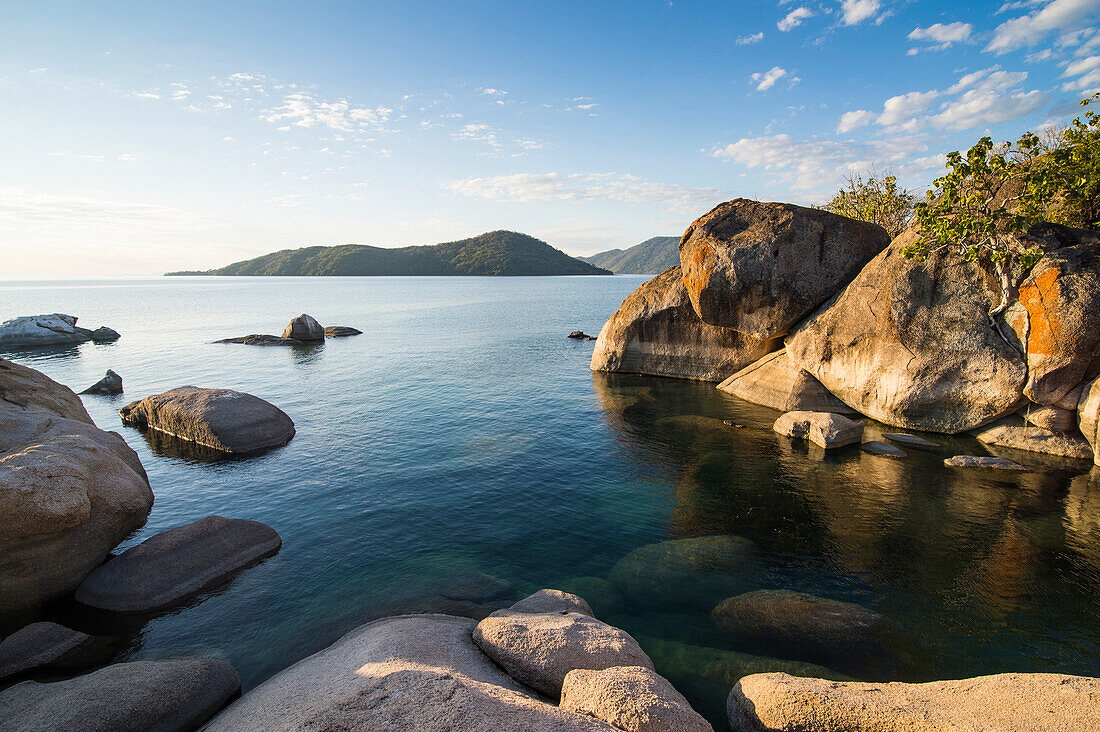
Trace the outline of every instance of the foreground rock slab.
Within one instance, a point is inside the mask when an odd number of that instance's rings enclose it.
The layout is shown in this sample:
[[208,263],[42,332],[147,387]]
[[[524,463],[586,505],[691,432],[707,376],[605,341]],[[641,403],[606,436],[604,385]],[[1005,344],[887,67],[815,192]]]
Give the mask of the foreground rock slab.
[[475,621],[443,615],[413,615],[387,618],[356,628],[331,646],[282,671],[248,693],[209,723],[207,732],[288,732],[306,729],[321,732],[344,730],[415,730],[427,732],[530,730],[534,732],[610,732],[613,728],[602,722],[540,701],[486,657],[471,640]]
[[872,730],[876,732],[895,732],[971,730],[975,732],[1069,732],[1100,729],[1100,679],[1056,674],[1006,674],[920,684],[841,682],[792,677],[782,673],[747,675],[732,689],[726,705],[731,729],[735,732],[837,732],[841,730]]
[[762,340],[784,336],[794,324],[806,316],[856,276],[866,264],[889,244],[889,236],[882,227],[819,210],[788,204],[738,199],[721,204],[691,224],[681,239],[680,254],[683,278],[693,307],[704,323],[734,329]]
[[815,378],[805,370],[791,362],[784,349],[769,354],[734,374],[718,385],[718,389],[750,402],[786,412],[801,411],[831,412],[842,414],[856,414],[853,410],[834,396]]
[[585,614],[573,612],[529,613],[504,610],[493,613],[478,624],[472,638],[486,655],[507,671],[510,676],[553,699],[559,698],[566,674],[575,669],[597,669],[636,665],[652,669],[654,665],[634,638],[625,632]]
[[861,441],[864,428],[863,423],[854,421],[842,415],[824,412],[795,411],[784,414],[773,425],[774,431],[787,437],[798,439],[805,438],[826,449],[832,449],[857,444]]
[[111,560],[90,574],[77,589],[75,597],[82,604],[113,611],[150,611],[171,606],[204,589],[220,583],[250,564],[276,553],[281,546],[281,538],[271,527],[256,521],[209,516],[192,523],[171,529],[156,535]]
[[617,729],[633,732],[714,732],[712,727],[668,681],[649,668],[637,666],[623,666],[600,670],[573,670],[566,675],[561,694],[561,707],[605,721]]
[[944,460],[944,465],[950,467],[992,469],[1010,471],[1025,471],[1024,467],[1013,461],[1003,458],[985,456],[959,455]]
[[325,336],[325,329],[312,317],[306,314],[301,314],[290,321],[282,333],[283,339],[292,339],[304,342],[310,342],[323,341]]
[[37,668],[50,665],[61,659],[67,654],[79,648],[91,640],[90,636],[55,623],[43,621],[30,624],[4,638],[0,645],[0,680]]
[[184,440],[228,453],[247,454],[282,445],[289,441],[295,433],[293,423],[289,416],[273,405],[252,395],[227,389],[216,389],[183,386],[127,404],[119,412],[124,423],[163,432]]
[[595,371],[632,373],[719,382],[773,350],[777,344],[725,328],[704,324],[697,316],[688,297],[678,265],[646,282],[628,297],[602,328],[595,344],[590,368]]
[[196,729],[225,705],[240,688],[240,680],[232,665],[220,659],[176,658],[115,664],[86,675],[55,683],[22,682],[0,693],[0,732],[48,731],[117,732],[175,731],[186,732]]
[[96,428],[76,393],[37,371],[0,359],[0,612],[29,609],[73,590],[121,540],[145,523],[154,499],[138,456],[119,435]]
[[117,373],[108,368],[103,378],[88,388],[81,392],[81,394],[108,395],[117,395],[123,393],[123,388],[122,379]]

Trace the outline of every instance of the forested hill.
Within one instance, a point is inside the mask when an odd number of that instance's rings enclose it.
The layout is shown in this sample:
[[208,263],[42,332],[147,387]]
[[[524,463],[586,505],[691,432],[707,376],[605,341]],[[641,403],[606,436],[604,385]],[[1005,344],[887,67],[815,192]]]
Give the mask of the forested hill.
[[387,248],[362,245],[318,246],[276,252],[204,272],[173,272],[168,275],[287,276],[450,276],[610,275],[609,271],[572,257],[542,241],[521,233],[506,231],[494,231],[470,238],[436,245]]
[[680,237],[668,236],[658,236],[624,250],[615,249],[580,258],[596,266],[610,270],[617,274],[658,274],[680,263],[678,246]]

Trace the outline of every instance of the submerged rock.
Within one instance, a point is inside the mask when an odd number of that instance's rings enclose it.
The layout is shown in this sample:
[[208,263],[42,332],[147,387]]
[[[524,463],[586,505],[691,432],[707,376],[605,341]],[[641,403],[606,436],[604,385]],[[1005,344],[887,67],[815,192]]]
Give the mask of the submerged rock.
[[637,666],[621,666],[600,670],[575,669],[566,675],[561,692],[561,707],[605,721],[617,729],[629,732],[714,732],[712,727],[668,681],[649,668]]
[[1100,679],[1056,674],[1003,674],[966,679],[912,684],[896,682],[890,683],[835,682],[818,679],[797,678],[781,673],[769,673],[745,677],[732,689],[727,702],[728,721],[733,732],[836,732],[840,730],[873,730],[877,732],[912,732],[916,730],[983,730],[1065,732],[1100,728]]
[[903,458],[907,457],[907,453],[903,450],[893,445],[879,441],[868,441],[861,444],[861,449],[865,452],[874,455],[898,458]]
[[980,442],[991,445],[1082,460],[1092,460],[1093,452],[1088,442],[1079,435],[1061,432],[1053,432],[1029,424],[1015,414],[978,429],[973,433]]
[[0,613],[28,609],[73,590],[121,540],[145,523],[154,498],[138,456],[119,435],[97,429],[75,392],[34,370],[0,359]]
[[231,664],[221,659],[173,658],[115,664],[86,675],[53,683],[23,682],[0,692],[0,732],[20,732],[26,730],[85,730],[89,732],[145,732],[152,730],[167,732],[188,732],[197,728],[227,703],[240,688],[240,679]]
[[786,412],[801,411],[829,412],[855,415],[854,411],[834,396],[816,379],[805,370],[793,364],[788,357],[785,348],[769,354],[734,374],[718,385],[718,389],[750,402]]
[[293,339],[305,342],[312,342],[324,340],[325,334],[325,329],[313,318],[306,314],[301,314],[290,321],[282,333],[283,339]]
[[446,599],[465,601],[481,604],[509,596],[513,596],[514,588],[510,582],[477,570],[469,570],[452,576],[445,582],[440,590],[440,595]]
[[90,636],[55,623],[43,621],[32,623],[9,635],[0,642],[0,681],[30,670],[50,665],[62,659],[68,654],[83,646],[91,640]]
[[555,584],[564,591],[583,598],[591,607],[591,614],[597,616],[615,613],[621,609],[624,602],[623,594],[617,589],[606,578],[591,576],[581,576],[564,580]]
[[634,602],[644,606],[671,607],[702,605],[709,607],[720,598],[744,590],[747,577],[760,571],[761,565],[754,543],[742,537],[727,535],[705,536],[670,540],[640,547],[623,557],[610,571],[609,578],[613,585]]
[[773,350],[776,344],[729,329],[706,324],[700,321],[689,300],[678,265],[646,282],[628,297],[603,327],[594,347],[591,365],[592,371],[623,372],[718,382]]
[[582,340],[595,340],[595,337],[588,335],[581,331],[573,331],[566,336],[571,339]]
[[123,386],[121,377],[111,369],[108,369],[103,378],[88,388],[81,392],[81,394],[108,395],[115,395],[123,393]]
[[325,337],[347,337],[362,334],[362,331],[352,327],[346,326],[328,326],[323,329]]
[[574,594],[554,589],[542,589],[513,605],[508,609],[513,612],[536,613],[573,612],[595,617],[592,609],[584,599]]
[[815,660],[858,657],[873,647],[873,631],[882,616],[862,606],[789,590],[758,590],[726,599],[715,607],[711,614],[713,622],[721,629],[738,639],[762,645],[786,655]]
[[866,264],[889,244],[889,236],[882,227],[819,210],[788,204],[738,199],[720,205],[691,224],[680,241],[680,255],[683,277],[692,306],[704,323],[733,329],[762,340],[783,336],[797,323],[855,277]]
[[171,606],[196,593],[222,582],[248,565],[276,553],[281,546],[281,538],[271,527],[256,521],[209,516],[195,522],[164,531],[129,549],[91,573],[81,584],[75,594],[77,600],[86,605],[114,611],[150,611]]
[[54,314],[19,317],[0,323],[0,348],[74,344],[94,340],[106,341],[119,339],[118,333],[104,326],[94,331],[76,326],[77,318],[67,314],[54,313]]
[[273,405],[252,395],[227,389],[215,389],[183,386],[127,404],[119,412],[123,422],[129,425],[161,431],[189,441],[227,453],[247,454],[282,445],[289,441],[295,433],[292,419]]
[[860,443],[864,428],[863,422],[857,422],[838,414],[823,412],[797,411],[784,414],[773,425],[774,431],[787,437],[799,439],[805,438],[826,449],[832,449]]
[[102,326],[90,332],[89,336],[92,341],[97,343],[104,342],[113,342],[119,340],[121,336],[117,331],[105,326]]
[[944,460],[944,465],[950,467],[975,468],[992,469],[1014,471],[1025,471],[1024,467],[1013,461],[1003,458],[983,456],[963,455],[959,455]]
[[530,613],[501,610],[480,621],[473,633],[473,639],[485,654],[503,668],[510,676],[553,699],[559,699],[565,675],[574,669],[603,669],[615,666],[638,665],[653,669],[653,664],[634,638],[625,632],[585,614],[573,612]]
[[214,343],[230,343],[265,346],[302,346],[306,345],[303,341],[295,339],[263,334],[252,334],[246,336],[236,337],[218,340]]
[[353,630],[331,646],[278,673],[248,693],[209,723],[206,732],[288,732],[306,729],[327,732],[339,730],[414,730],[428,732],[529,730],[533,732],[612,732],[610,725],[540,701],[486,657],[471,640],[475,621],[442,615],[416,615],[385,618]]

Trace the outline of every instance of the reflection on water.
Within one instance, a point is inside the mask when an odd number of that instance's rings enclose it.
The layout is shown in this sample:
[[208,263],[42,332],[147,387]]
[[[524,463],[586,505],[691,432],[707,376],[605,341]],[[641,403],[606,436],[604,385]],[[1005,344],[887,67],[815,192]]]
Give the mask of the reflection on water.
[[[143,459],[156,497],[149,524],[121,547],[210,514],[261,520],[279,530],[284,542],[280,553],[178,608],[150,616],[99,615],[62,601],[43,615],[110,639],[117,659],[201,653],[225,656],[237,667],[246,689],[366,621],[397,611],[431,610],[480,616],[541,587],[558,587],[585,595],[600,616],[638,636],[658,665],[721,730],[725,695],[739,674],[769,670],[869,679],[929,680],[1007,671],[1100,672],[1100,474],[1013,455],[1044,470],[1011,475],[944,468],[944,456],[987,451],[970,437],[931,436],[941,447],[925,450],[907,446],[905,459],[872,456],[854,448],[829,453],[771,432],[776,412],[737,400],[705,384],[643,377],[592,375],[587,368],[593,344],[566,339],[572,329],[594,332],[642,278],[182,278],[165,281],[0,287],[0,313],[68,312],[121,331],[120,341],[10,355],[80,391],[112,368],[123,377],[127,394],[119,400],[84,396],[84,403],[99,426],[120,432]],[[289,444],[256,457],[224,461],[121,425],[116,409],[123,402],[185,384],[238,389],[271,401],[294,418],[297,434]],[[719,630],[710,613],[725,596],[759,590],[792,590],[853,604],[880,614],[872,643],[861,657],[800,657],[797,643],[766,643],[767,634]],[[299,312],[361,328],[365,334],[302,350],[211,343],[234,334],[274,331]],[[29,618],[0,620],[0,636]],[[797,625],[769,631],[797,640]],[[877,439],[883,428],[869,423],[866,437]]]

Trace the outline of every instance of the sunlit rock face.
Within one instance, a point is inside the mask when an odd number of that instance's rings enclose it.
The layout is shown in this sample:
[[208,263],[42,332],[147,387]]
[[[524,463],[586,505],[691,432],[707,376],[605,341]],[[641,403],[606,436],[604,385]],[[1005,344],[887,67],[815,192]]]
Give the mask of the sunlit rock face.
[[708,325],[700,320],[689,301],[679,266],[671,268],[644,284],[628,297],[603,327],[595,344],[591,365],[592,371],[632,373],[719,382],[774,349],[777,342],[759,339],[732,329]]

